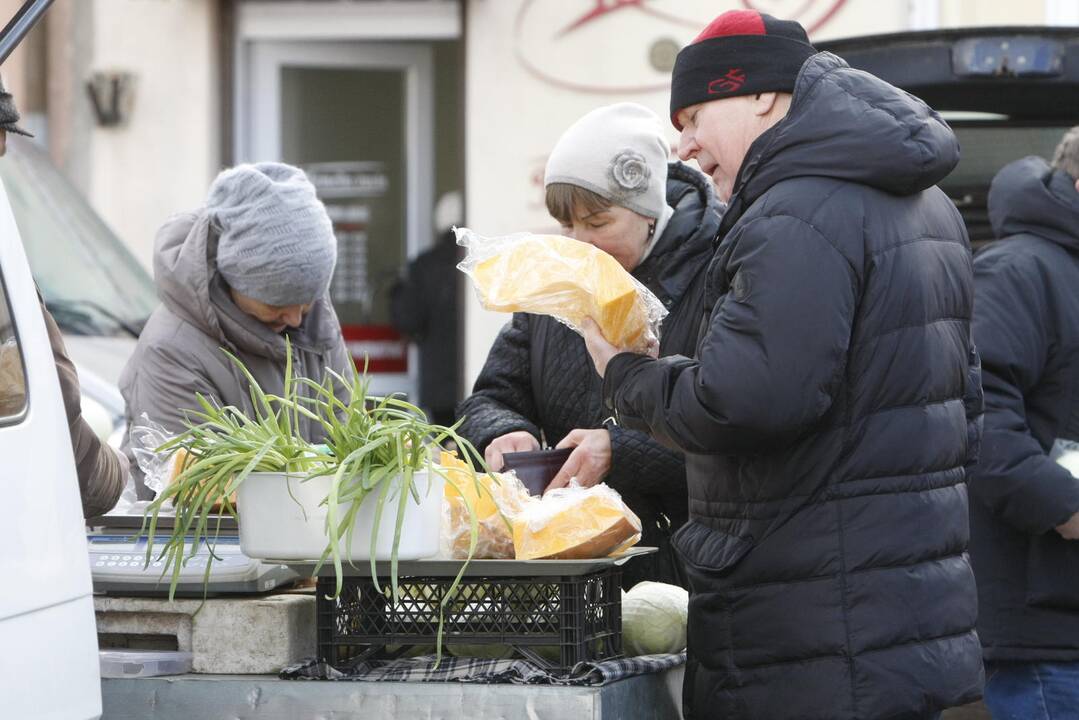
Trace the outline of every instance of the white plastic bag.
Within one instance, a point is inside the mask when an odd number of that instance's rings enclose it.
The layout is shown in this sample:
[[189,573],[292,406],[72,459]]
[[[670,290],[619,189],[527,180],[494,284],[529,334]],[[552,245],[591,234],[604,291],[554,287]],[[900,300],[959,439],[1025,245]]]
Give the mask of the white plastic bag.
[[173,438],[163,427],[151,421],[146,413],[141,413],[138,423],[129,429],[129,441],[132,452],[143,475],[145,485],[157,495],[171,482],[175,472],[175,464],[179,457],[176,451],[158,452],[158,448]]
[[579,333],[585,317],[591,317],[599,326],[605,338],[616,347],[644,353],[658,340],[660,324],[667,314],[666,308],[652,292],[622,268],[614,258],[591,245],[561,236],[524,233],[492,238],[484,237],[464,228],[454,228],[458,243],[467,249],[466,258],[457,266],[472,279],[481,303],[486,309],[507,312],[525,312],[549,315]]

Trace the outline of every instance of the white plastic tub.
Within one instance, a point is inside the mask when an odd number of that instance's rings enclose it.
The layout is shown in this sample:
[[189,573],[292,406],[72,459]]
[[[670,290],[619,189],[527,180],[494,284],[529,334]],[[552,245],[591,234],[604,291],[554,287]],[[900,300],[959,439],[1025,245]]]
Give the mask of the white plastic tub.
[[[241,550],[250,558],[289,560],[319,560],[328,545],[326,530],[326,506],[320,504],[329,494],[332,477],[321,477],[305,480],[280,473],[253,473],[244,480],[238,491],[239,530]],[[439,475],[425,470],[414,473],[413,482],[421,499],[419,504],[411,497],[407,498],[398,553],[399,560],[416,560],[434,556],[438,554],[445,480]],[[376,499],[371,495],[365,499],[355,517],[351,548],[345,548],[345,538],[340,540],[343,558],[354,560],[369,560]],[[396,488],[391,488],[380,519],[375,560],[389,560],[391,555],[399,496]],[[338,505],[340,517],[348,511],[348,505]]]
[[178,675],[192,672],[193,652],[126,649],[101,649],[99,653],[101,678],[151,677],[166,675]]

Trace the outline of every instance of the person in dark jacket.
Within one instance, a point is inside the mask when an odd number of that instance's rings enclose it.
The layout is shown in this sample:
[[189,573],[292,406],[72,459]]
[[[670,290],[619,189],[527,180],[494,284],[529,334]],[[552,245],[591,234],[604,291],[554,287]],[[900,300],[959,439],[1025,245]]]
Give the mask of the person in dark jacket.
[[622,426],[642,430],[686,454],[690,520],[674,539],[690,577],[689,643],[683,702],[687,718],[835,720],[926,718],[979,697],[983,680],[974,579],[966,553],[969,526],[965,468],[976,452],[980,401],[976,356],[969,336],[974,282],[969,244],[959,212],[935,184],[957,164],[959,146],[948,125],[920,100],[811,46],[801,25],[751,11],[732,11],[719,16],[678,57],[672,78],[671,115],[681,132],[679,156],[696,159],[729,203],[707,280],[710,315],[694,359],[676,356],[657,359],[612,348],[589,322],[584,335],[603,382],[604,398]]
[[455,405],[458,401],[460,381],[459,274],[456,269],[461,254],[452,227],[462,221],[462,201],[459,191],[444,194],[436,206],[434,216],[438,236],[434,245],[418,255],[408,263],[404,276],[394,283],[390,291],[390,314],[395,328],[419,346],[419,402],[434,422],[444,425],[453,424]]
[[982,357],[985,398],[984,435],[981,456],[970,481],[971,556],[979,591],[978,628],[987,664],[985,702],[995,717],[1035,720],[1079,715],[1079,538],[1079,480],[1066,466],[1075,471],[1079,436],[1079,126],[1068,133],[1056,151],[1052,166],[1039,157],[1026,157],[1003,168],[993,180],[987,205],[997,241],[975,258],[975,299],[974,338]]
[[[555,446],[575,448],[552,485],[563,485],[574,475],[583,486],[603,481],[618,491],[643,522],[642,544],[661,547],[657,555],[633,560],[624,567],[625,588],[645,579],[685,584],[669,542],[670,529],[679,527],[687,517],[683,453],[662,446],[644,433],[605,423],[610,414],[601,404],[600,385],[580,335],[548,316],[517,313],[496,339],[471,395],[458,406],[458,416],[465,418],[461,430],[496,470],[502,466],[502,453],[538,449],[543,441]],[[668,163],[669,147],[656,116],[642,106],[624,103],[597,109],[583,117],[563,134],[549,157],[545,181],[549,209],[567,235],[595,245],[613,256],[664,303],[669,312],[660,329],[660,354],[693,354],[703,311],[703,281],[722,209],[704,175],[680,163]],[[636,188],[629,193],[613,178],[617,175]]]

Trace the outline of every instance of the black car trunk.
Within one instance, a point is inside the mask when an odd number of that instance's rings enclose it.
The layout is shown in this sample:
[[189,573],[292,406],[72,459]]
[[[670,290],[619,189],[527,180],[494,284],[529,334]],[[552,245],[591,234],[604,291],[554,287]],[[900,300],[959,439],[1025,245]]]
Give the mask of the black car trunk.
[[985,205],[989,184],[995,173],[1007,163],[1031,154],[1049,158],[1066,130],[1079,123],[1079,28],[999,27],[903,33],[845,39],[816,44],[819,49],[836,53],[854,67],[865,70],[917,96],[942,113],[958,136],[962,151],[960,165],[939,185],[948,193],[962,213],[975,248],[993,239]]

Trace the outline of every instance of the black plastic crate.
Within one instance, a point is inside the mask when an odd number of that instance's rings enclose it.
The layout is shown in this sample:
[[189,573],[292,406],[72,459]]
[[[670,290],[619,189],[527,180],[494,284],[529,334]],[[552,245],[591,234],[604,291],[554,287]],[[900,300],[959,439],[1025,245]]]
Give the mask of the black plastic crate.
[[[622,658],[620,568],[614,566],[592,574],[542,577],[463,577],[455,596],[444,608],[443,651],[448,643],[509,645],[526,658],[554,672],[567,672],[580,661]],[[319,655],[333,665],[368,659],[398,656],[413,646],[433,646],[437,638],[440,602],[453,582],[453,577],[399,577],[397,603],[392,600],[388,578],[380,576],[381,593],[367,576],[346,577],[339,598],[329,599],[337,587],[334,577],[318,578],[317,616]]]

